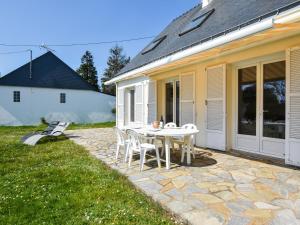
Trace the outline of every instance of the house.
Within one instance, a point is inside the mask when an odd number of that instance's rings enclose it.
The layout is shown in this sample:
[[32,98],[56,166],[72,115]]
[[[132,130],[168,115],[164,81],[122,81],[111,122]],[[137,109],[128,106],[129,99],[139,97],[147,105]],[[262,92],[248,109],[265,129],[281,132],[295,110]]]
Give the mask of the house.
[[204,0],[203,2],[175,19],[124,68],[117,76],[105,84],[117,84],[117,126],[136,124],[143,125],[159,119],[162,115],[165,122],[176,122],[179,126],[188,123],[195,123],[200,131],[196,138],[195,145],[223,151],[235,150],[283,159],[287,164],[300,165],[300,22],[300,1],[290,0]]
[[0,79],[0,125],[32,125],[41,123],[41,118],[45,118],[48,121],[54,121],[59,120],[78,123],[90,123],[112,121],[116,118],[111,109],[115,108],[115,97],[98,92],[93,86],[88,83],[72,69],[50,51],[31,61],[31,65],[28,63],[13,71]]

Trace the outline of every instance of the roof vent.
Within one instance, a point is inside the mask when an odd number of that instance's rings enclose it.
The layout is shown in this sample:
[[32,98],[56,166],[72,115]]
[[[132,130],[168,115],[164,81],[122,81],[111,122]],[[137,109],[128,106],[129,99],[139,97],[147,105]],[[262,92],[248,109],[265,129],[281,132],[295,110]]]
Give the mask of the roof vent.
[[202,0],[202,8],[206,7],[206,6],[212,2],[212,0]]

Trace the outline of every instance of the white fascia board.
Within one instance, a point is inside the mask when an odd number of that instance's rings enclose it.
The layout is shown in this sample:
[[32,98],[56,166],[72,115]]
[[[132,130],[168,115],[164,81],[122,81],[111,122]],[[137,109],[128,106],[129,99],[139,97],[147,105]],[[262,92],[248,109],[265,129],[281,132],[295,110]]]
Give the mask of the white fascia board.
[[140,76],[147,71],[167,64],[184,58],[195,54],[203,52],[208,50],[225,44],[254,34],[271,28],[273,27],[274,20],[273,17],[261,21],[261,22],[256,23],[240,29],[240,30],[235,31],[219,37],[210,41],[195,46],[163,58],[148,64],[142,67],[133,70],[123,74],[108,81],[104,83],[107,85],[112,84],[120,81],[126,79],[136,76]]

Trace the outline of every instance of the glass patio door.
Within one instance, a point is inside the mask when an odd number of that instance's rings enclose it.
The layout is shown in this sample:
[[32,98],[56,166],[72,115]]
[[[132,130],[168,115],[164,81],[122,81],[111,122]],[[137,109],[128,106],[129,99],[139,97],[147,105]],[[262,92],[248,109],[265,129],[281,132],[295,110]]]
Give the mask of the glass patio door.
[[283,158],[284,154],[285,124],[285,61],[276,61],[274,62],[258,63],[255,65],[238,69],[238,80],[237,123],[236,149],[240,150],[260,153],[265,155]]
[[262,135],[261,142],[261,152],[265,154],[277,157],[283,158],[285,150],[285,118],[286,96],[286,68],[285,61],[279,61],[275,62],[270,62],[262,64],[262,91],[261,122],[262,125],[261,130],[262,130],[261,135]]
[[166,123],[171,122],[173,122],[177,124],[178,127],[180,123],[180,84],[178,80],[174,80],[176,81],[167,82],[165,85],[165,117]]
[[236,149],[240,150],[252,152],[259,152],[259,135],[258,112],[258,88],[257,84],[258,80],[258,65],[253,65],[247,67],[238,69],[237,79],[238,81],[238,90],[237,115],[237,126]]

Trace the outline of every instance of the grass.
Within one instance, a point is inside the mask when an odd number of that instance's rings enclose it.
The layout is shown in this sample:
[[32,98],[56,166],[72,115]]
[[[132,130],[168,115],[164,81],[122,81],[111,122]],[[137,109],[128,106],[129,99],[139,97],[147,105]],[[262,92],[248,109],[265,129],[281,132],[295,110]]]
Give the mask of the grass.
[[[87,151],[64,137],[61,137],[57,140],[45,139],[35,147],[28,146],[21,144],[19,140],[21,136],[36,129],[36,127],[0,127],[0,224],[125,224],[173,224],[172,220],[162,208],[134,188],[126,178],[108,168],[98,160],[89,155]],[[76,128],[83,128],[83,125]]]

